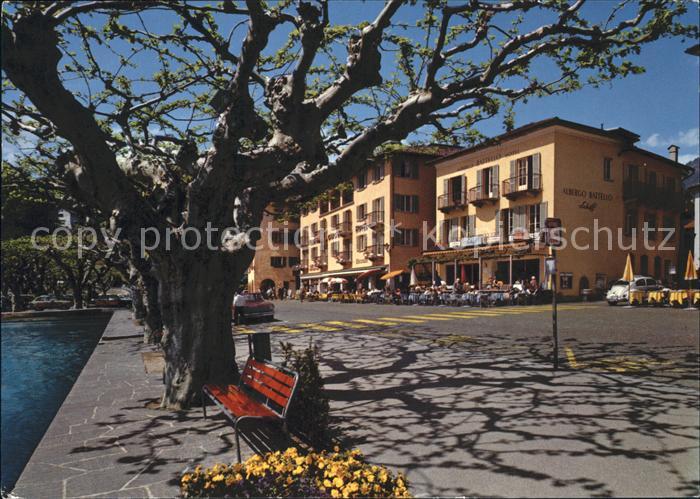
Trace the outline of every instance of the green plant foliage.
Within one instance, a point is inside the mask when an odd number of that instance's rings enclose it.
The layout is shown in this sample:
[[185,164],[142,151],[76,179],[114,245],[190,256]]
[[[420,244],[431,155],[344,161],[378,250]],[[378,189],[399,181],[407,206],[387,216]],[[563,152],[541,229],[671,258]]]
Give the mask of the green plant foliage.
[[297,389],[288,413],[288,422],[290,429],[304,436],[314,447],[323,448],[329,446],[334,436],[334,430],[331,423],[329,400],[324,389],[324,383],[319,368],[319,349],[310,342],[309,346],[303,350],[295,350],[290,343],[280,343],[284,357],[283,366],[296,371],[299,375]]

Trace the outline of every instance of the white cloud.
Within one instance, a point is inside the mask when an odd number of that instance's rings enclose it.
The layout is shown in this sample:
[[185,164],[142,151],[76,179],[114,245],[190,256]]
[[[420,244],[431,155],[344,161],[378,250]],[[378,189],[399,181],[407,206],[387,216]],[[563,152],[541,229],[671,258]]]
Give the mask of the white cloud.
[[655,133],[651,135],[642,142],[645,145],[652,148],[661,147],[666,147],[672,144],[674,144],[680,147],[685,147],[697,149],[700,144],[700,128],[691,128],[684,131],[680,131],[672,136],[663,136],[659,133]]
[[679,157],[678,161],[683,164],[686,164],[698,157],[698,154],[680,154]]

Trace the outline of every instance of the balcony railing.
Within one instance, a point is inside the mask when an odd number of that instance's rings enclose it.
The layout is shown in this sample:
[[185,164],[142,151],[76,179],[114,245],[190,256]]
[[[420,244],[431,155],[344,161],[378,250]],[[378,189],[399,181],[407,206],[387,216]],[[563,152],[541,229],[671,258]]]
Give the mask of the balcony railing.
[[336,259],[337,263],[342,264],[347,264],[352,262],[352,251],[347,249],[345,250],[334,253],[333,257]]
[[351,235],[352,231],[352,225],[350,221],[344,221],[336,224],[332,226],[329,232],[329,238],[337,236],[346,236]]
[[517,176],[508,178],[502,182],[502,192],[505,197],[512,199],[525,195],[534,195],[542,190],[542,178],[541,174],[533,174],[530,176]]
[[328,263],[328,256],[325,252],[315,256],[312,256],[312,260],[315,266],[320,268],[321,267],[326,267]]
[[373,245],[365,248],[364,252],[368,259],[375,260],[383,258],[385,249],[384,245]]
[[452,192],[438,196],[437,201],[437,205],[440,210],[444,212],[449,211],[453,209],[460,208],[466,206],[467,202],[467,195],[466,191],[461,191],[457,192]]
[[308,236],[302,236],[300,239],[300,246],[304,247],[309,245],[309,242],[310,240]]
[[498,182],[494,182],[489,186],[479,186],[469,189],[468,194],[468,202],[478,207],[488,203],[497,202],[499,195]]
[[366,223],[368,227],[376,227],[382,225],[384,222],[384,211],[374,211],[367,214],[366,219]]
[[623,199],[626,201],[634,201],[656,208],[660,208],[670,210],[680,210],[682,207],[682,196],[677,191],[663,187],[659,187],[637,180],[623,180]]

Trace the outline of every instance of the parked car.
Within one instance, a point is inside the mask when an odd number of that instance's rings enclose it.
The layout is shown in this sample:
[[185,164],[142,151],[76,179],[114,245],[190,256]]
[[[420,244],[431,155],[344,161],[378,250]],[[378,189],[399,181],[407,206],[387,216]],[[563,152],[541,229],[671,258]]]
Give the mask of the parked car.
[[41,295],[30,302],[30,308],[40,311],[40,310],[55,309],[69,309],[73,304],[73,300],[66,297],[58,297],[54,295]]
[[630,285],[627,280],[621,279],[613,283],[606,296],[609,305],[613,306],[621,302],[628,302],[628,292],[631,288],[632,291],[655,291],[663,289],[663,285],[651,277],[646,276],[636,275]]
[[106,308],[111,307],[127,307],[131,305],[131,300],[125,297],[112,294],[105,295],[94,298],[93,305],[97,307],[102,307]]
[[234,322],[238,324],[251,319],[265,318],[269,320],[274,320],[274,304],[264,299],[261,293],[244,293],[236,296],[232,307]]

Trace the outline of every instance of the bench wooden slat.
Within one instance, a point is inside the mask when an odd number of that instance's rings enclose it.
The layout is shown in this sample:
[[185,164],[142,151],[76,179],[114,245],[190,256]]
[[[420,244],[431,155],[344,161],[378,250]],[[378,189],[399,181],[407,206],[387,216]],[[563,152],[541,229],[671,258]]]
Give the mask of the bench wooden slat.
[[288,398],[281,395],[273,390],[267,386],[261,383],[255,378],[251,378],[245,383],[257,392],[263,395],[269,399],[273,401],[282,407],[285,407],[288,401]]
[[286,374],[264,363],[258,361],[254,359],[247,361],[251,366],[265,373],[271,377],[290,387],[294,386],[294,377]]
[[245,374],[243,378],[245,384],[249,379],[255,379],[259,383],[266,386],[270,387],[284,397],[288,399],[291,394],[292,389],[285,385],[268,376],[267,374],[259,372],[253,372],[253,375]]

